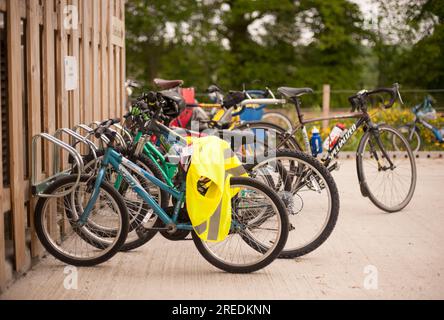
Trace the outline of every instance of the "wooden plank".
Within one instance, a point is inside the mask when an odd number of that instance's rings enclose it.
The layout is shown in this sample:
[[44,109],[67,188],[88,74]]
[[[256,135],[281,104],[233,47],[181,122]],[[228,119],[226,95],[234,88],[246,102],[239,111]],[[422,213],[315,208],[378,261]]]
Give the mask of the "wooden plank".
[[[12,208],[10,199],[11,195],[11,191],[10,187],[6,188],[3,188],[3,200],[4,200],[2,204],[3,206],[3,212],[7,212],[11,210]],[[24,183],[24,190],[25,202],[27,202],[31,200],[29,196],[30,191],[31,191],[29,187],[29,180],[25,180]]]
[[121,115],[122,108],[121,101],[121,75],[120,62],[120,58],[121,48],[117,46],[113,46],[115,47],[115,56],[114,65],[115,75],[114,79],[115,97],[115,113],[114,117],[120,117]]
[[[114,46],[115,54],[114,66],[115,74],[114,79],[115,96],[116,112],[114,117],[119,117],[120,115],[121,106],[120,101],[120,83],[121,79],[120,74],[120,47],[116,45]],[[115,7],[114,16],[118,18],[119,18],[120,11],[119,8],[119,4],[120,0],[115,0]]]
[[[121,83],[121,105],[122,107],[121,116],[126,113],[126,103],[127,99],[126,95],[127,95],[125,87],[126,75],[126,45],[124,41],[124,45],[121,51],[121,59],[120,66],[121,70],[120,70],[122,82]],[[124,27],[125,25],[125,2],[124,0],[120,0],[121,4],[121,18],[123,22]],[[126,28],[125,31],[126,33]]]
[[[323,117],[328,117],[330,114],[330,85],[328,84],[324,84],[323,87],[323,101],[322,105]],[[324,129],[329,127],[329,122],[328,120],[324,120],[322,123],[322,128],[324,128]]]
[[[53,1],[44,1],[44,17],[43,42],[43,67],[42,65],[43,73],[43,96],[44,126],[43,130],[51,134],[54,133],[56,127],[55,106],[55,72],[54,68],[55,66],[54,62],[55,58],[54,45],[54,28],[52,16],[53,10],[54,10]],[[45,157],[45,172],[51,174],[52,166],[52,160],[47,147]]]
[[22,94],[23,90],[22,85],[22,63],[21,59],[22,55],[21,42],[21,31],[20,8],[20,2],[13,0],[7,0],[8,50],[8,55],[9,111],[9,122],[10,130],[9,134],[10,152],[11,199],[12,206],[14,237],[15,261],[15,269],[19,272],[23,272],[25,267],[25,252],[26,248],[25,239],[25,218],[24,195],[24,188],[23,184],[24,176],[23,145],[23,107]]
[[102,120],[101,116],[100,97],[101,99],[100,91],[101,87],[99,73],[100,73],[99,64],[99,32],[99,0],[95,0],[91,2],[93,7],[92,21],[92,52],[93,84],[92,88],[93,96],[93,121]]
[[[54,46],[55,42],[54,35],[54,1],[44,1],[44,17],[43,40],[43,59],[42,57],[43,81],[43,131],[52,134],[55,132],[56,124],[55,73],[55,50]],[[48,143],[44,153],[45,161],[44,171],[49,175],[53,175],[53,170],[52,147],[51,149]],[[51,234],[55,235],[56,229],[57,229],[54,215],[50,215],[48,223]]]
[[[26,4],[25,0],[16,0],[19,1],[19,6],[20,18],[26,18]],[[7,10],[7,0],[0,0],[0,11],[6,12]]]
[[[70,94],[70,126],[71,128],[79,124],[80,124],[80,87],[74,90]],[[69,46],[70,54],[76,57],[79,63],[80,58],[79,45],[79,29],[77,28],[72,30],[71,29],[71,34]],[[80,12],[79,7],[78,0],[71,0],[70,4],[78,8]],[[79,69],[80,72],[80,66]]]
[[107,6],[108,0],[100,0],[101,22],[101,48],[100,52],[101,78],[101,118],[105,119],[109,118],[109,99],[108,90],[109,86],[108,67],[107,39],[107,31],[108,15]]
[[[6,272],[5,267],[6,269],[5,256],[5,247],[4,220],[4,216],[2,208],[3,195],[0,192],[0,291],[3,291],[6,285]],[[0,173],[0,177],[2,177],[2,173]],[[0,150],[0,154],[1,156],[1,152]]]
[[115,90],[115,72],[116,74],[114,59],[114,46],[111,41],[112,23],[112,18],[114,14],[115,10],[115,0],[107,0],[108,6],[108,27],[107,34],[108,47],[109,75],[108,73],[109,84],[108,88],[109,102],[110,109],[109,114],[110,118],[112,117],[116,117],[117,113],[116,111]]
[[83,69],[82,77],[82,83],[83,81],[82,90],[82,106],[84,113],[84,119],[83,121],[87,124],[91,123],[93,118],[92,114],[91,91],[91,79],[90,46],[90,24],[91,13],[89,7],[90,1],[86,0],[81,0],[82,16],[82,31],[81,29],[82,37],[82,71]]
[[[65,17],[63,11],[67,3],[66,0],[57,0],[58,21],[57,22],[58,28],[56,40],[57,55],[56,60],[56,84],[57,93],[56,91],[57,103],[57,128],[65,127],[69,127],[69,112],[67,91],[65,89],[65,68],[64,61],[68,50],[67,47],[67,37],[64,24]],[[66,152],[63,152],[61,158],[61,169],[67,168],[68,160],[68,156]]]
[[[3,185],[3,161],[0,161],[0,291],[4,290],[6,285],[6,266],[5,259],[6,261],[5,242],[5,238],[4,217],[4,202],[10,202],[9,197],[5,198],[4,190]],[[0,113],[0,159],[3,159],[2,132],[1,128],[2,126],[2,122],[1,111]],[[0,4],[4,3],[6,10],[6,1],[2,0]],[[1,54],[0,56],[0,64],[2,63]],[[0,87],[0,98],[1,96],[1,85]]]
[[[29,116],[28,123],[29,130],[28,145],[31,146],[31,141],[33,136],[41,132],[41,100],[40,87],[41,83],[40,60],[40,20],[39,13],[40,11],[39,0],[28,0],[27,5],[27,50],[26,55],[27,59],[28,101]],[[42,247],[35,232],[34,223],[34,210],[37,200],[36,198],[32,198],[30,205],[31,207],[30,221],[31,227],[31,253],[32,257],[38,257],[42,252]],[[41,162],[41,153],[37,151],[36,160],[37,165],[35,169],[38,172],[37,179],[41,179]],[[29,168],[32,168],[31,157],[29,155]],[[31,149],[27,154],[31,155]]]

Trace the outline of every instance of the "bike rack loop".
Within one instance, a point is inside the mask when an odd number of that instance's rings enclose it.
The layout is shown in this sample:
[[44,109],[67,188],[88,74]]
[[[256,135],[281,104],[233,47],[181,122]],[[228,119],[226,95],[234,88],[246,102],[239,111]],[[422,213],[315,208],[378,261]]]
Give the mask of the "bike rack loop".
[[[96,146],[93,142],[72,130],[68,128],[60,128],[62,129],[58,129],[53,136],[57,139],[64,133],[70,136],[79,142],[80,142],[86,145],[91,151],[95,160],[95,166],[94,170],[98,169],[97,168],[97,159],[98,161],[97,154],[98,149]],[[59,158],[57,152],[54,152],[54,163],[57,169],[59,166]],[[81,172],[82,174],[83,172],[83,167]]]
[[[88,139],[89,136],[94,134],[94,130],[92,127],[85,124],[79,124],[73,128],[73,131],[78,132],[80,128],[87,132],[87,135],[83,136],[84,138]],[[109,142],[109,140],[106,136],[102,135],[100,139],[102,139],[100,140],[106,144],[110,143]],[[102,150],[103,148],[103,144],[101,144],[100,147]],[[96,146],[96,148],[99,148],[99,147]]]
[[122,137],[125,136],[132,142],[133,141],[133,137],[132,136],[125,127],[124,127],[120,124],[113,124],[113,126],[117,128],[119,131],[120,129],[122,133]]
[[[33,194],[38,197],[51,198],[63,197],[73,192],[78,185],[80,181],[81,175],[83,171],[83,161],[81,156],[75,148],[64,142],[47,133],[41,133],[36,135],[32,139],[32,153],[31,155],[32,159],[31,164],[32,162],[31,186],[33,190]],[[76,163],[79,169],[77,175],[76,183],[69,189],[57,194],[45,194],[42,192],[38,192],[38,186],[51,182],[55,179],[63,174],[63,173],[58,172],[59,169],[58,169],[53,162],[53,170],[54,172],[57,170],[57,172],[44,180],[37,183],[36,161],[37,147],[37,143],[38,139],[43,139],[48,141],[65,150],[72,156]],[[55,156],[55,149],[53,152]]]

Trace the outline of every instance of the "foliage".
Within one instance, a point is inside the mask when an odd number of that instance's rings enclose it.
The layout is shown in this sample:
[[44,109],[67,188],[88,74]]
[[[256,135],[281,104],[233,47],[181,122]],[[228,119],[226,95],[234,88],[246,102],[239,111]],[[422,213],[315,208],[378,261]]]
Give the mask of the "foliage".
[[[390,85],[395,82],[401,83],[403,89],[413,88],[432,89],[444,88],[444,0],[375,0],[379,13],[370,17],[362,12],[360,7],[353,0],[195,0],[128,0],[126,7],[128,77],[139,80],[147,87],[152,88],[152,79],[156,77],[184,79],[186,86],[194,86],[198,92],[204,92],[209,85],[214,83],[226,90],[239,90],[243,88],[262,88],[266,86],[275,89],[280,86],[311,87],[319,92],[324,83],[329,83],[332,89],[344,89],[355,90]],[[332,107],[344,107],[347,101],[343,96],[332,95]],[[307,105],[320,106],[320,97],[307,96],[304,101]]]
[[[412,121],[414,117],[410,110],[402,109],[398,106],[387,110],[377,109],[371,110],[372,120],[375,123],[385,123],[397,128]],[[432,132],[420,125],[420,134],[423,144],[422,150],[427,150],[444,151],[444,143],[438,143],[435,138]],[[348,119],[346,120],[341,120],[336,122],[330,121],[330,128],[323,128],[321,131],[321,136],[323,140],[327,138],[332,127],[339,122],[344,124],[348,129],[357,121],[354,119]],[[348,142],[344,147],[342,151],[356,151],[360,140],[362,136],[362,130],[359,130]],[[438,117],[436,120],[428,121],[429,123],[438,128],[444,128],[444,117]],[[312,128],[315,127],[320,128],[321,123],[315,123],[307,126],[307,130],[310,136]],[[302,136],[298,133],[296,137],[300,144],[302,142]]]

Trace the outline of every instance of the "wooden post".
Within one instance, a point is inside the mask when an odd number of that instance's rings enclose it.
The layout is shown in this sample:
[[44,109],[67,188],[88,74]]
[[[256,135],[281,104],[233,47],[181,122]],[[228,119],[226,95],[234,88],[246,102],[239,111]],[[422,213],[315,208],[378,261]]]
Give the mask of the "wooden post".
[[[6,257],[5,248],[5,243],[4,212],[3,203],[8,200],[4,198],[3,177],[3,161],[0,161],[0,293],[4,290],[6,283],[6,271],[5,269],[6,265],[5,261]],[[2,150],[2,133],[1,126],[2,122],[1,111],[0,113],[0,159],[3,159]],[[1,85],[0,87],[0,97],[1,95]],[[0,57],[0,65],[1,63],[1,55]]]
[[[29,119],[27,119],[29,128],[28,144],[31,148],[31,140],[33,136],[41,132],[41,97],[40,90],[41,82],[40,59],[40,24],[39,13],[40,11],[39,0],[27,0],[27,50],[26,54],[27,58],[28,102],[28,110]],[[30,208],[31,212],[30,216],[31,232],[31,253],[32,257],[36,257],[41,254],[42,248],[35,232],[34,223],[34,210],[37,200],[30,195]],[[37,151],[36,160],[37,179],[40,179],[42,170],[41,167],[41,153]],[[32,168],[31,160],[31,156],[29,156],[28,163],[30,168]],[[28,154],[31,155],[30,149]]]
[[82,81],[83,85],[82,98],[82,105],[84,117],[83,121],[88,125],[92,122],[93,115],[92,111],[91,98],[91,75],[90,42],[90,37],[91,33],[90,26],[91,25],[90,20],[91,14],[89,6],[90,4],[90,0],[81,0],[82,14],[82,30],[81,34],[82,40]]
[[[55,43],[54,30],[56,21],[54,21],[54,1],[44,1],[43,16],[44,23],[43,34],[43,57],[42,61],[43,75],[43,124],[44,126],[43,131],[51,134],[54,134],[56,127],[56,101],[55,97],[56,93],[55,88],[55,52],[54,47]],[[45,161],[45,171],[48,176],[53,175],[53,166],[52,149],[48,143],[44,153]],[[55,235],[57,231],[56,218],[53,214],[51,214],[48,221],[49,227],[49,232],[53,235]],[[54,207],[51,207],[50,211],[54,212]]]
[[[69,127],[69,115],[68,96],[65,87],[65,57],[68,51],[67,44],[67,36],[65,28],[65,21],[63,11],[66,5],[66,0],[57,0],[57,9],[58,15],[57,24],[58,26],[56,42],[57,53],[56,62],[56,71],[57,90],[56,94],[57,98],[57,113],[58,117],[57,122],[57,128],[64,128]],[[68,163],[68,157],[66,152],[63,152],[61,158],[61,170],[63,170],[65,165]]]
[[100,70],[98,46],[99,40],[99,0],[95,0],[91,2],[93,6],[92,23],[92,48],[93,52],[92,57],[93,79],[92,87],[93,97],[93,106],[92,104],[93,112],[93,120],[95,121],[102,120],[101,117],[100,97],[101,99],[100,91],[101,87],[99,74]]
[[[76,89],[72,91],[71,95],[70,116],[70,126],[72,127],[77,126],[80,122],[81,117],[80,112],[80,79]],[[70,45],[69,43],[71,55],[77,58],[78,65],[80,61],[79,50],[79,35],[78,24],[76,28],[71,29]],[[71,0],[71,5],[77,8],[78,12],[80,12],[78,0]],[[80,65],[78,71],[80,74]]]
[[108,74],[108,55],[107,50],[109,50],[108,45],[107,29],[108,21],[108,0],[101,0],[100,6],[101,16],[101,29],[100,33],[101,37],[100,41],[101,43],[100,47],[101,51],[100,50],[101,79],[100,77],[101,83],[101,119],[105,120],[109,118],[110,107],[109,106],[109,97],[108,93],[109,83],[110,80]]
[[[120,117],[121,116],[122,116],[127,112],[126,108],[127,94],[124,84],[126,80],[126,69],[125,65],[126,57],[126,45],[124,40],[124,45],[122,49],[121,50],[121,59],[120,66],[121,68],[120,73],[122,78],[121,79],[121,83],[119,84],[121,87],[121,103],[122,109]],[[120,0],[121,2],[121,18],[123,22],[124,27],[125,25],[125,2],[124,0]],[[124,32],[126,33],[126,28],[125,26]]]
[[109,117],[112,118],[117,116],[116,108],[115,95],[115,73],[116,71],[114,67],[114,46],[111,41],[112,27],[112,18],[114,14],[115,10],[115,0],[109,0],[105,2],[107,2],[108,8],[108,28],[107,32],[108,54],[108,86],[107,91],[108,89],[109,103]]
[[[324,86],[323,84],[323,103],[322,105],[323,117],[325,117],[329,116],[330,110],[330,86],[329,84],[325,84]],[[322,124],[323,129],[328,128],[329,124],[329,122],[328,120],[324,120]]]
[[21,30],[20,7],[20,2],[15,0],[7,0],[7,6],[8,10],[7,14],[8,36],[8,62],[9,66],[8,70],[9,100],[9,120],[10,166],[11,188],[11,205],[13,217],[15,260],[15,269],[19,272],[23,272],[25,267],[25,252],[26,248],[25,239],[25,221],[24,188],[23,131],[22,68]]

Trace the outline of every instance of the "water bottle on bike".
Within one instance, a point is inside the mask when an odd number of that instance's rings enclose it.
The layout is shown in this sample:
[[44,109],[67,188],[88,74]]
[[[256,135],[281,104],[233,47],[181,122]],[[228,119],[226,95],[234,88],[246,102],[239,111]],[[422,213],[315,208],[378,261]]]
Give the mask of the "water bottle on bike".
[[311,150],[313,157],[317,157],[317,155],[322,153],[323,149],[322,144],[322,140],[319,131],[320,130],[316,127],[315,126],[312,130],[312,135],[310,141]]
[[345,134],[347,130],[344,124],[340,123],[337,123],[331,131],[329,135],[325,140],[323,144],[323,149],[327,152],[333,149],[341,137]]

